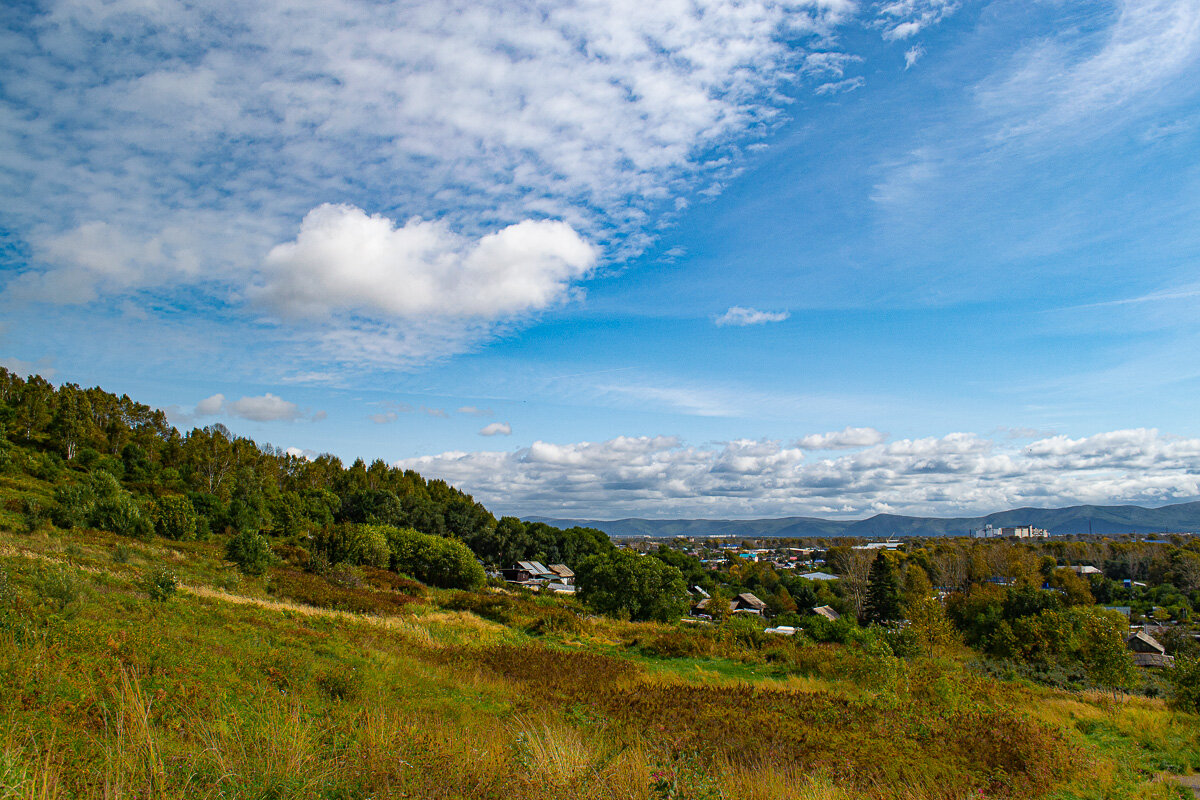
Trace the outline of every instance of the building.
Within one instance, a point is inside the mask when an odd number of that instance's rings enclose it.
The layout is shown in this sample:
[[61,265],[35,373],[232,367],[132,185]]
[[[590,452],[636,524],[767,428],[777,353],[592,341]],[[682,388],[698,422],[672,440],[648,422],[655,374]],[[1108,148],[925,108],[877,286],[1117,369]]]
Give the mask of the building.
[[997,538],[1008,537],[1021,539],[1030,538],[1048,538],[1049,534],[1047,530],[1028,525],[1004,527],[996,528],[989,524],[979,529],[972,530],[970,534],[972,538]]
[[1126,641],[1127,647],[1133,654],[1134,663],[1141,667],[1158,667],[1173,666],[1174,658],[1165,654],[1165,647],[1149,634],[1142,630],[1128,637]]
[[572,585],[576,574],[564,564],[551,564],[548,568],[550,572],[554,574],[556,582]]
[[1102,570],[1090,565],[1074,565],[1069,568],[1076,573],[1083,576],[1094,575],[1099,575],[1103,574]]
[[838,580],[838,576],[823,572],[810,572],[800,575],[799,577],[809,580],[823,581]]
[[523,584],[540,583],[555,580],[559,577],[548,568],[539,562],[533,561],[519,561],[512,568],[501,570],[502,576],[506,582]]
[[832,622],[835,622],[841,619],[841,615],[831,607],[827,605],[812,608],[812,612],[816,615],[822,617]]

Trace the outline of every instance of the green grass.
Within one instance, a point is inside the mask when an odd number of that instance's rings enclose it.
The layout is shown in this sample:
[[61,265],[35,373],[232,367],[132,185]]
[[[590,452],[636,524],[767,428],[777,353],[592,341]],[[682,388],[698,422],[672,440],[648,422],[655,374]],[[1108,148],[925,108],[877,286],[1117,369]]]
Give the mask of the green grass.
[[[320,578],[283,563],[260,578],[238,577],[221,558],[221,543],[139,542],[95,531],[0,532],[0,779],[0,797],[192,798],[573,797],[782,798],[1105,798],[1185,796],[1158,776],[1200,768],[1199,720],[1168,711],[1161,701],[1137,699],[1114,706],[1107,698],[1001,682],[968,669],[964,653],[936,660],[883,660],[849,647],[772,640],[756,645],[682,627],[588,618],[575,601],[434,590],[370,569]],[[166,566],[178,576],[182,591],[165,603],[151,602],[138,584],[144,572]]]

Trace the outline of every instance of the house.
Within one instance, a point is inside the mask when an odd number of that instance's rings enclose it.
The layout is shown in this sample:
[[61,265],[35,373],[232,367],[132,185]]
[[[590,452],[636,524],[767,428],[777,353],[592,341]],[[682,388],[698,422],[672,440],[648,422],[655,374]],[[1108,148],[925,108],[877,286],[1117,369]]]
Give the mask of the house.
[[744,613],[755,614],[761,616],[766,610],[766,604],[752,593],[747,592],[739,594],[732,602],[731,607],[733,613]]
[[841,617],[839,613],[831,607],[827,605],[812,608],[812,612],[816,615],[822,617],[832,622],[838,621]]
[[573,585],[575,573],[564,564],[551,564],[548,568],[554,575],[559,582],[570,585]]
[[511,569],[500,570],[504,580],[511,583],[521,583],[521,584],[546,582],[554,579],[558,576],[540,562],[532,561],[518,561]]
[[800,575],[799,577],[809,580],[818,580],[823,581],[838,580],[837,576],[823,572],[811,572]]
[[1134,663],[1138,666],[1145,667],[1173,666],[1174,658],[1165,654],[1165,647],[1149,634],[1142,630],[1128,637],[1126,641],[1127,647],[1133,654]]
[[1099,569],[1091,565],[1075,565],[1070,567],[1071,570],[1078,574],[1083,576],[1094,575],[1100,575],[1104,573]]
[[[766,609],[766,604],[750,592],[740,594],[729,602],[729,611],[733,613],[752,614],[762,616]],[[704,597],[692,607],[692,615],[699,615],[711,616],[714,610],[713,599],[709,597]]]

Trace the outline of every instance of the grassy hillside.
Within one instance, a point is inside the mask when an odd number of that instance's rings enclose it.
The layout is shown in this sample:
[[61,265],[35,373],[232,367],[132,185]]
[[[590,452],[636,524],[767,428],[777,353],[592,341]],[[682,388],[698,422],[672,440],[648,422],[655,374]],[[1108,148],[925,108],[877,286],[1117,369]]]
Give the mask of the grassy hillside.
[[[972,667],[968,651],[904,660],[859,646],[801,644],[744,628],[705,629],[593,618],[570,600],[501,593],[438,591],[379,569],[340,567],[319,576],[286,561],[257,578],[241,575],[223,561],[221,536],[209,542],[142,541],[91,530],[61,531],[46,525],[31,533],[0,514],[0,797],[41,798],[377,798],[390,797],[555,798],[1164,798],[1185,796],[1165,776],[1200,768],[1200,721],[1153,700],[1074,694],[987,677]],[[3,477],[0,490],[8,500],[48,494],[36,479]]]

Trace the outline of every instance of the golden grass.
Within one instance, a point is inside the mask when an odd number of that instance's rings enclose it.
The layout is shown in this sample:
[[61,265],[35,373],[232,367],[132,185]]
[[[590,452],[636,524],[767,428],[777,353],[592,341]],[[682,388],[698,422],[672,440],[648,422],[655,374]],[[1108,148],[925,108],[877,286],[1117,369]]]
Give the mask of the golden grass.
[[601,756],[601,749],[595,739],[584,735],[578,728],[547,718],[536,720],[519,716],[512,724],[514,738],[535,781],[560,788],[574,786],[595,775]]

